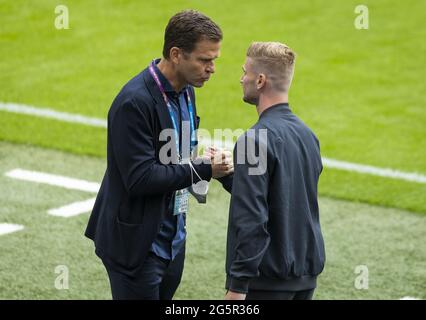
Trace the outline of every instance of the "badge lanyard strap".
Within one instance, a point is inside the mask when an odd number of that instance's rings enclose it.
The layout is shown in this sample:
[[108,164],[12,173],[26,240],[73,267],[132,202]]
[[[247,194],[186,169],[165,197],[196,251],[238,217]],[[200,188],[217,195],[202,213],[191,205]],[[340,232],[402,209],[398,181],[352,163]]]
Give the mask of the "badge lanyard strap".
[[203,180],[197,172],[194,167],[192,163],[191,162],[190,160],[189,162],[188,162],[191,169],[191,183],[194,184],[193,175],[193,170],[201,182],[201,180]]
[[[179,160],[181,156],[180,153],[181,151],[179,145],[179,135],[177,127],[177,122],[170,102],[165,92],[164,88],[159,79],[155,71],[154,67],[155,61],[153,61],[149,67],[149,70],[157,85],[159,89],[168,108],[169,114],[174,128],[175,136],[175,140],[177,151],[179,154]],[[195,133],[194,115],[192,103],[189,93],[189,89],[186,89],[187,100],[189,112],[190,121],[191,152],[196,143],[196,142],[193,136]]]

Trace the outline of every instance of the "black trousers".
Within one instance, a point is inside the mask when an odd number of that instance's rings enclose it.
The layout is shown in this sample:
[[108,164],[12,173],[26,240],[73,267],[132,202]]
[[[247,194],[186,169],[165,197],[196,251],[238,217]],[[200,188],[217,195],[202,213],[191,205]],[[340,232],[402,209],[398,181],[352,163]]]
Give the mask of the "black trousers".
[[263,291],[257,290],[253,291],[253,290],[249,291],[246,297],[246,300],[311,300],[313,296],[315,289],[308,289],[310,290],[296,291]]
[[172,261],[164,259],[150,252],[145,260],[140,272],[134,277],[130,277],[111,269],[111,267],[104,263],[109,277],[111,287],[112,297],[115,300],[171,300],[180,283],[183,271],[185,254],[185,246],[178,255]]

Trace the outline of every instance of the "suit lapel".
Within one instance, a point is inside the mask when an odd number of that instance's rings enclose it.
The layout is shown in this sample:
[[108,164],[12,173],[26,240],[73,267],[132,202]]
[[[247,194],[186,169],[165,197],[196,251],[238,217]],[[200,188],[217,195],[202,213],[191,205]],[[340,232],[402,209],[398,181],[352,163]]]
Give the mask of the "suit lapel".
[[144,72],[144,79],[147,88],[151,95],[155,99],[155,104],[154,109],[158,116],[161,128],[161,130],[168,129],[173,129],[173,124],[171,120],[168,108],[159,89],[147,68]]

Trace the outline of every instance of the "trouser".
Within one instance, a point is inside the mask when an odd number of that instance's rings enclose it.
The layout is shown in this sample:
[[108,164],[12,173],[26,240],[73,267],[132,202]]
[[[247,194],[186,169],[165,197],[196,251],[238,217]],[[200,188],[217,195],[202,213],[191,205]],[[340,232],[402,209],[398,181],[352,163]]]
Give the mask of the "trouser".
[[112,269],[108,265],[104,263],[109,277],[111,287],[112,297],[115,300],[171,300],[180,283],[183,271],[185,254],[185,247],[181,251],[172,261],[164,259],[149,251],[147,258],[144,260],[143,266],[138,274],[133,277],[120,273]]
[[308,289],[310,290],[296,291],[271,291],[251,290],[247,293],[246,300],[311,300],[315,289]]

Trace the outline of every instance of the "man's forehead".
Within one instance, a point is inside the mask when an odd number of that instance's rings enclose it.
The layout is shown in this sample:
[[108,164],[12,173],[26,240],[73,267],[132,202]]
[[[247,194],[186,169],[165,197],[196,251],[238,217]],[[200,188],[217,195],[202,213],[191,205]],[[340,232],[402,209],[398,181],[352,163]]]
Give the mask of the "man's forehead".
[[243,69],[246,70],[248,69],[246,68],[250,68],[253,62],[251,58],[250,57],[246,57],[245,64],[244,62]]
[[221,41],[217,42],[206,40],[202,40],[197,42],[193,51],[193,53],[197,55],[197,56],[201,55],[212,59],[219,57],[220,53],[220,49]]

